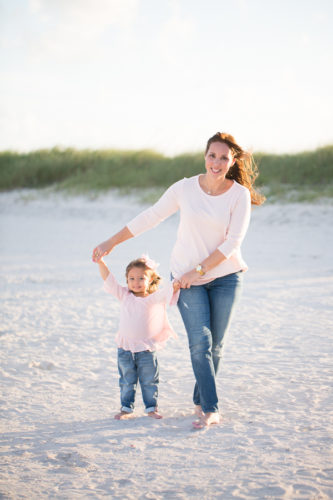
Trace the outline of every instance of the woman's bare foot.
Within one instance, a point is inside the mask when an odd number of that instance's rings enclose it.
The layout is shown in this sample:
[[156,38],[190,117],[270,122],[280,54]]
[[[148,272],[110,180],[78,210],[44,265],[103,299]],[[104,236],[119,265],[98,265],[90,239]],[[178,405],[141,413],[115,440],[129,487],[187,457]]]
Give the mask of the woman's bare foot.
[[115,415],[114,418],[118,420],[123,420],[133,418],[133,413],[129,412],[121,411],[121,412]]
[[204,413],[197,421],[193,422],[193,427],[197,429],[200,429],[208,427],[215,424],[219,424],[220,420],[220,416],[218,412],[207,412],[209,413]]
[[163,418],[164,417],[160,414],[159,414],[157,410],[149,412],[148,411],[148,416],[152,418],[159,419]]
[[201,405],[194,405],[194,411],[196,415],[200,418],[204,415],[204,413],[202,409]]

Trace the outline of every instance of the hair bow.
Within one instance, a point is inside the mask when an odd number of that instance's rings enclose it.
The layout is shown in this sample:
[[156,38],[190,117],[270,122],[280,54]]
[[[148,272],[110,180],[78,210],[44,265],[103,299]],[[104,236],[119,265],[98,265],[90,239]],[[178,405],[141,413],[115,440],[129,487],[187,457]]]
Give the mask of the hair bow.
[[160,264],[156,262],[152,259],[146,254],[142,254],[141,257],[145,262],[148,268],[149,267],[151,269],[156,271],[156,270],[159,265]]

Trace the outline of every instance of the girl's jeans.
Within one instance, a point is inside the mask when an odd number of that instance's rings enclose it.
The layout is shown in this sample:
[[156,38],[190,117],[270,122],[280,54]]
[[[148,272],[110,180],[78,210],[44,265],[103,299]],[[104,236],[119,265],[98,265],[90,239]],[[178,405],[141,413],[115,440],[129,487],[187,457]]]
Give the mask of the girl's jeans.
[[218,412],[218,401],[215,378],[222,355],[223,340],[229,325],[234,307],[240,295],[242,284],[242,272],[238,272],[218,278],[206,284],[196,286],[192,286],[188,289],[181,289],[178,305],[187,333],[193,370],[196,381],[193,397],[194,405],[201,405],[203,412]]
[[121,410],[129,413],[133,412],[137,384],[139,379],[143,399],[147,413],[155,410],[157,406],[159,375],[159,370],[156,352],[146,351],[133,353],[118,347],[118,367],[120,378],[119,382],[121,401]]

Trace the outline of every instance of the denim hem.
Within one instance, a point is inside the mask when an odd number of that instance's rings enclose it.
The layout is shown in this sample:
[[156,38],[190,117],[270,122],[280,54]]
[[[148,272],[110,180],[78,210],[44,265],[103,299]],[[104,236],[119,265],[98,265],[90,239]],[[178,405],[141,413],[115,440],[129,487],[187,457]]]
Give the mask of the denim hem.
[[123,411],[127,413],[132,413],[133,411],[134,410],[125,406],[122,406],[121,409],[121,411]]
[[220,411],[218,405],[214,406],[213,408],[203,409],[203,407],[201,403],[196,403],[194,400],[193,402],[194,406],[201,406],[201,408],[204,413],[218,413]]
[[153,407],[149,407],[145,409],[145,412],[148,413],[156,411],[156,408],[158,407],[154,406]]

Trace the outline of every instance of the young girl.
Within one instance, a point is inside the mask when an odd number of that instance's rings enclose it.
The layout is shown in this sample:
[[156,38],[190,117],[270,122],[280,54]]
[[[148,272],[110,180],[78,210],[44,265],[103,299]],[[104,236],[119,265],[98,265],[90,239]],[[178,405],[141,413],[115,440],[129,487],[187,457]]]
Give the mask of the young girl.
[[170,336],[177,337],[167,318],[166,305],[177,304],[180,286],[178,282],[171,283],[164,288],[158,289],[160,277],[156,271],[157,264],[147,256],[143,256],[129,263],[126,269],[126,275],[127,287],[120,286],[102,259],[98,261],[100,273],[104,281],[104,287],[105,291],[115,296],[121,303],[119,329],[116,336],[118,347],[118,367],[120,378],[121,411],[114,417],[119,420],[130,418],[133,411],[137,383],[139,379],[143,399],[148,416],[158,419],[162,417],[157,407],[159,372],[156,350],[160,349]]

